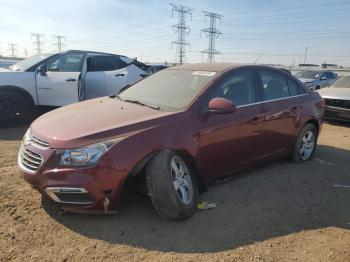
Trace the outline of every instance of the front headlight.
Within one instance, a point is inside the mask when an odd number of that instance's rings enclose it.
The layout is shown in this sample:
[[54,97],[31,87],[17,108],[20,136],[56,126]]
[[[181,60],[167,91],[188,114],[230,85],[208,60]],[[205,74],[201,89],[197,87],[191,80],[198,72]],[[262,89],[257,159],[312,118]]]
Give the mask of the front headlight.
[[125,137],[121,137],[116,139],[105,141],[80,148],[74,149],[68,149],[60,150],[57,152],[59,160],[58,162],[59,166],[64,167],[87,167],[94,166],[103,154],[113,145],[121,141]]
[[28,129],[23,137],[22,143],[25,145],[27,145],[29,143],[30,139],[30,128],[28,128]]

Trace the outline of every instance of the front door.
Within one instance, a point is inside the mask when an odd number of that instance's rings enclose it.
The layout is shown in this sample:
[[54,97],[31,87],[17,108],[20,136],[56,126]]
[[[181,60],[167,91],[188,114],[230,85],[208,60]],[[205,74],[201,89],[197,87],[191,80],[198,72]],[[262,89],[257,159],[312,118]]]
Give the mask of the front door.
[[47,71],[45,75],[42,75],[38,72],[36,76],[36,84],[39,103],[40,105],[57,106],[62,106],[77,102],[79,101],[79,89],[82,64],[84,53],[78,53],[69,52],[59,56],[47,65]]
[[229,74],[214,88],[204,100],[204,107],[207,106],[211,98],[218,97],[222,97],[230,100],[235,104],[237,108],[235,112],[231,114],[204,114],[201,118],[200,145],[200,161],[201,169],[206,177],[220,175],[226,172],[237,169],[257,160],[262,157],[264,152],[263,143],[263,128],[262,107],[258,100],[257,86],[251,69],[240,69]]

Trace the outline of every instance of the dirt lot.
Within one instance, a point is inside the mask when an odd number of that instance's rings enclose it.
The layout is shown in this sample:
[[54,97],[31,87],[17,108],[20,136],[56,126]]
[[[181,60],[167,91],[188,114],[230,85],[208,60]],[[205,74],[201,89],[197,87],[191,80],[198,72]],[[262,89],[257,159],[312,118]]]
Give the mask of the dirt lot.
[[124,195],[118,216],[83,215],[75,214],[60,215],[57,209],[41,199],[40,195],[20,178],[16,169],[17,152],[24,129],[0,130],[0,260],[35,261],[81,261],[85,260],[136,261],[174,261],[178,260],[193,261],[288,261],[350,261],[350,188],[333,186],[337,185],[350,185],[350,127],[325,124],[319,140],[319,145],[313,160],[304,164],[296,164],[285,161],[277,161],[239,173],[230,179],[213,185],[201,198],[217,204],[217,208],[196,213],[194,217],[184,222],[170,223],[161,221],[153,210],[150,202],[147,198],[137,195]]

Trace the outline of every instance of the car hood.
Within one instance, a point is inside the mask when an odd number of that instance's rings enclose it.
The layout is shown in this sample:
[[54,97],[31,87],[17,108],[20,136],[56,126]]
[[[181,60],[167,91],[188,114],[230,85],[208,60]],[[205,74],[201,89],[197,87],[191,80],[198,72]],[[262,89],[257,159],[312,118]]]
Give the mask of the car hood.
[[350,100],[350,88],[340,88],[328,87],[320,90],[318,90],[319,94],[324,98],[338,99],[343,100]]
[[301,78],[298,78],[301,82],[306,83],[315,81],[316,79]]
[[60,108],[47,113],[38,118],[30,127],[31,134],[48,142],[51,148],[75,148],[118,137],[126,136],[154,127],[167,120],[161,119],[177,113],[160,111],[144,106],[122,101],[117,98],[104,97],[81,102]]

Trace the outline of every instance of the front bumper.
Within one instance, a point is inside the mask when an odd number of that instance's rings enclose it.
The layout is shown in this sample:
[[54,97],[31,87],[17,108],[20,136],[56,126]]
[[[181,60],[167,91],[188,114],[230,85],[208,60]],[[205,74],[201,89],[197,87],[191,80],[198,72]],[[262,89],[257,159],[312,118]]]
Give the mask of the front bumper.
[[23,160],[20,153],[18,159],[18,164],[21,176],[44,196],[49,198],[58,204],[63,209],[76,212],[91,213],[114,213],[118,205],[120,192],[123,184],[127,176],[127,174],[109,167],[99,166],[84,168],[59,168],[55,167],[56,158],[55,154],[55,150],[48,148],[40,148],[33,145],[22,145],[21,148],[25,147],[29,152],[33,152],[38,155],[42,156],[42,164],[34,171],[27,168],[23,164]]
[[325,108],[325,112],[324,117],[325,119],[334,120],[339,120],[347,122],[350,122],[350,109],[335,107],[326,105]]

